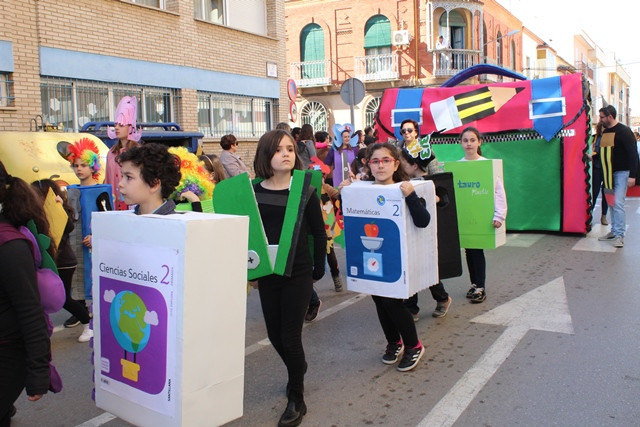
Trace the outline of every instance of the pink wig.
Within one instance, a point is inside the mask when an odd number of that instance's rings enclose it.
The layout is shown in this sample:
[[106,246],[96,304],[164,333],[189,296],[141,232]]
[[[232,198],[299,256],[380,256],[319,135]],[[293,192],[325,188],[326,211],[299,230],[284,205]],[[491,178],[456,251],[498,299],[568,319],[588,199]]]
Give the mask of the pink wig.
[[[137,106],[137,97],[124,96],[120,101],[115,113],[114,122],[123,125],[130,125],[128,139],[137,142],[141,139],[141,130],[136,128]],[[107,133],[110,138],[115,139],[116,137],[115,129],[108,127],[107,129]]]

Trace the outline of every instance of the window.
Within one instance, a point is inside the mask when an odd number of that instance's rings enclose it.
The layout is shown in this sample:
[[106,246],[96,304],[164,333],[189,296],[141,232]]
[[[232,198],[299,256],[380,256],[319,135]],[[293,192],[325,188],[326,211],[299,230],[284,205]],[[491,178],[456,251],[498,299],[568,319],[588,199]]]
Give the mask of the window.
[[516,48],[515,41],[512,40],[510,44],[510,63],[511,69],[515,71],[516,69]]
[[240,138],[256,138],[273,128],[273,100],[264,98],[257,98],[222,94],[216,93],[198,92],[198,128],[205,136],[218,137],[231,133]]
[[133,3],[141,4],[158,8],[160,8],[164,9],[165,7],[165,0],[132,0]]
[[381,97],[371,99],[366,105],[365,108],[365,120],[364,127],[373,126],[375,117],[380,107]]
[[9,107],[13,106],[14,102],[14,98],[12,94],[13,85],[13,81],[11,79],[11,74],[5,73],[0,73],[0,107]]
[[364,46],[366,54],[369,55],[369,49],[378,52],[379,48],[391,48],[391,25],[389,19],[383,15],[375,15],[368,20],[365,26],[365,39]]
[[143,87],[94,81],[88,81],[47,77],[42,77],[41,82],[41,104],[43,121],[54,124],[62,123],[66,130],[78,131],[85,123],[92,121],[111,121],[117,105],[123,96],[136,96],[139,102],[137,123],[162,122],[173,122],[180,123],[180,117],[175,107],[179,100],[178,90],[174,89],[154,87]]
[[503,65],[502,46],[502,36],[501,32],[498,32],[496,36],[496,61],[497,65]]
[[315,132],[320,131],[328,131],[328,117],[326,108],[319,102],[311,101],[304,105],[301,111],[301,118],[302,124],[310,124],[313,128]]
[[385,58],[380,58],[380,55],[391,55],[391,25],[389,19],[383,15],[375,15],[369,19],[365,25],[365,41],[364,45],[366,57],[371,57],[366,59],[365,70],[366,74],[373,74],[388,71],[391,67],[390,61]]
[[225,24],[224,13],[223,0],[194,0],[194,14],[195,18],[218,24]]
[[324,45],[324,32],[320,26],[312,23],[305,26],[301,32],[300,41],[300,47],[301,51],[300,56],[303,63],[301,66],[301,74],[303,79],[316,78],[320,78],[325,77],[325,65],[324,60],[325,56]]

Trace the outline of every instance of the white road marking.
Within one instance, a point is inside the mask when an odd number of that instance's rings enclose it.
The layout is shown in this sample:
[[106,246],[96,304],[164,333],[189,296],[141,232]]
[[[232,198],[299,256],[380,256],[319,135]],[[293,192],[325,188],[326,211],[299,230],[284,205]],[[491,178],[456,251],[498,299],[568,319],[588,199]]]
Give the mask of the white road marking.
[[107,412],[104,412],[104,413],[77,426],[75,427],[97,427],[102,425],[118,417]]
[[525,233],[527,234],[513,233],[507,233],[507,240],[504,246],[515,247],[521,247],[526,248],[530,247],[544,237],[544,234],[533,234]]
[[560,277],[486,313],[471,320],[473,322],[507,326],[507,328],[497,340],[463,376],[418,425],[419,427],[452,426],[515,348],[528,331],[530,329],[570,334],[574,333],[571,317],[569,312],[563,278]]
[[572,250],[595,252],[614,253],[618,250],[613,246],[611,241],[599,241],[598,238],[603,235],[607,234],[610,230],[610,226],[607,226],[599,224],[594,224],[591,231],[587,235],[586,237],[580,239],[572,248]]

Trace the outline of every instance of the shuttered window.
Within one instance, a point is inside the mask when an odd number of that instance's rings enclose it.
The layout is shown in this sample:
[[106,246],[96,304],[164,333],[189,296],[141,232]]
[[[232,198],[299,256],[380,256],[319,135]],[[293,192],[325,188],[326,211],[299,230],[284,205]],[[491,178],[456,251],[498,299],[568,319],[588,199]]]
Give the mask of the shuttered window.
[[365,38],[364,47],[365,49],[382,47],[391,46],[391,25],[389,19],[383,15],[375,15],[368,20],[365,26]]

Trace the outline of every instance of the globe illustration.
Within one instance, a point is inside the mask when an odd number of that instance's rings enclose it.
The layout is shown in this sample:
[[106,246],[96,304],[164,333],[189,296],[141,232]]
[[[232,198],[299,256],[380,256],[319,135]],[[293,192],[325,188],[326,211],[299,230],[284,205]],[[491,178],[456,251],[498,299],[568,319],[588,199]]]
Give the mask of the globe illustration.
[[141,298],[136,294],[130,291],[122,291],[117,294],[112,302],[110,312],[110,320],[111,328],[119,345],[127,352],[136,353],[144,349],[149,340],[150,332],[150,325],[143,320],[147,309]]

